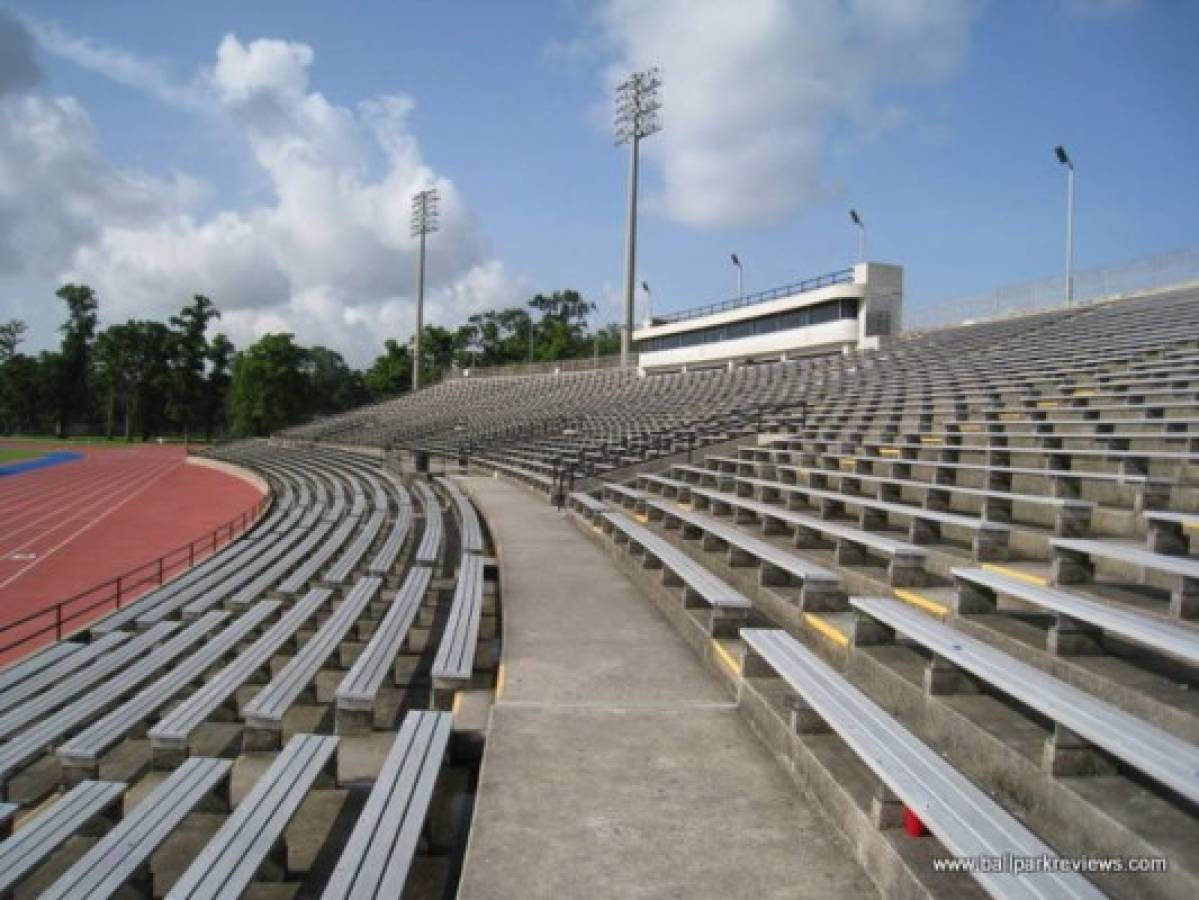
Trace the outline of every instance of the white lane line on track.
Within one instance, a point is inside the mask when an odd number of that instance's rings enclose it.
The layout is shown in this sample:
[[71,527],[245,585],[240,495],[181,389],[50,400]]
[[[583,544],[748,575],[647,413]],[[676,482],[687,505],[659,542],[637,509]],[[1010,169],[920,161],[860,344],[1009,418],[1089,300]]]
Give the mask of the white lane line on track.
[[[17,540],[15,544],[0,550],[0,558],[15,549],[29,549],[37,542],[68,526],[73,520],[103,504],[113,497],[118,496],[130,485],[136,485],[147,474],[145,469],[120,473],[107,479],[93,489],[78,496],[76,503],[70,506],[50,509],[41,516],[23,523],[16,528],[0,534],[0,540],[7,541]],[[43,525],[49,520],[49,524],[39,533],[32,537],[18,537],[39,525]],[[157,471],[157,466],[151,471]]]
[[41,555],[38,559],[30,563],[0,583],[1,590],[43,562],[68,544],[138,496],[177,467],[184,464],[181,460],[149,480],[135,491],[75,532],[57,545]]
[[108,456],[104,457],[88,457],[68,469],[53,469],[32,473],[25,477],[26,483],[22,490],[0,495],[0,512],[9,514],[32,505],[37,505],[48,499],[62,495],[68,487],[89,481],[98,475],[137,467],[148,462],[137,458]]
[[0,541],[7,541],[45,522],[65,521],[73,511],[83,508],[96,497],[112,490],[114,486],[144,473],[144,469],[124,470],[89,471],[84,478],[75,479],[29,504],[32,508],[24,515],[19,511],[5,515],[4,519],[14,522],[13,527],[0,531]]

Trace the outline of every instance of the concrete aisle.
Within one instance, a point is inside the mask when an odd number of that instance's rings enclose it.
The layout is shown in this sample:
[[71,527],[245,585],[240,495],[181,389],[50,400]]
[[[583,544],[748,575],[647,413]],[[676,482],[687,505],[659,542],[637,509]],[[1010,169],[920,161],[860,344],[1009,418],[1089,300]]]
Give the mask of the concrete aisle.
[[479,477],[462,480],[489,522],[501,561],[504,622],[503,683],[492,717],[459,897],[465,900],[603,898],[836,898],[877,895],[871,884],[821,813],[808,804],[740,719],[732,702],[647,599],[555,509],[508,482]]

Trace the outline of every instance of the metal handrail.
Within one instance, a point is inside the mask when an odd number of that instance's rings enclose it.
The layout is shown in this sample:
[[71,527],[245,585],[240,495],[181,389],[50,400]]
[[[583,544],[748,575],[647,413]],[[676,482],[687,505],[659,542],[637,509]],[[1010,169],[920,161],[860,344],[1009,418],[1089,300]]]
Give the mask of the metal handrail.
[[719,312],[735,309],[842,283],[853,282],[853,268],[847,268],[746,296],[718,302],[667,315],[654,315],[652,324],[669,324]]
[[[123,605],[144,595],[137,590],[147,585],[162,586],[169,576],[192,568],[197,562],[214,554],[223,543],[231,542],[235,535],[246,532],[259,519],[271,502],[273,496],[268,492],[249,508],[204,536],[166,552],[159,557],[91,587],[53,605],[0,625],[0,641],[9,633],[39,619],[53,619],[37,630],[0,645],[0,665],[4,665],[5,656],[23,645],[52,634],[56,641],[71,633],[73,623],[87,616],[86,624],[93,620],[88,615],[110,604],[115,612]],[[86,600],[99,592],[104,594],[81,607],[67,612],[67,608]]]

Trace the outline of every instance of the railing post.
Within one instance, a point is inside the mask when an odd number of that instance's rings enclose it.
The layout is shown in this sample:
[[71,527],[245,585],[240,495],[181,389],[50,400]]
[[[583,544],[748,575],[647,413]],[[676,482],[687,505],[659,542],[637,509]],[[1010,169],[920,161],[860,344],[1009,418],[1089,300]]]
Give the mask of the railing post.
[[62,605],[61,603],[55,606],[55,628],[56,640],[61,640],[62,636]]
[[194,553],[195,543],[194,541],[188,544],[188,550],[189,551],[188,558],[188,565],[189,569],[194,566],[195,562]]
[[118,576],[116,580],[116,605],[117,609],[120,609],[122,594],[122,580],[123,576]]
[[157,574],[158,578],[158,585],[162,586],[164,578],[164,567],[163,556],[158,558]]

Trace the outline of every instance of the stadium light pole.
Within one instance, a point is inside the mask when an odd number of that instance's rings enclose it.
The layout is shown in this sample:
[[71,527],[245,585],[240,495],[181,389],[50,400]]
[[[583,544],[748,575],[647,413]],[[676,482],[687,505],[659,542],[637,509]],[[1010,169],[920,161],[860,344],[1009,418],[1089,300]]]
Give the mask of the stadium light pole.
[[1073,241],[1074,219],[1075,169],[1072,161],[1064,147],[1059,145],[1055,149],[1056,159],[1063,165],[1067,167],[1068,173],[1066,262],[1066,298],[1068,307],[1073,306]]
[[741,261],[736,253],[730,253],[732,264],[737,268],[737,299],[741,301],[743,294],[743,269]]
[[858,263],[865,262],[865,226],[863,221],[856,209],[850,209],[849,215],[853,223],[857,226],[858,232]]
[[416,329],[414,343],[413,375],[412,382],[414,391],[419,389],[421,370],[421,343],[423,328],[423,309],[425,270],[426,236],[438,230],[438,209],[439,195],[436,188],[430,188],[416,193],[412,198],[411,221],[411,235],[419,238],[419,249],[416,320]]
[[652,296],[650,288],[647,282],[643,280],[641,285],[646,297],[646,312],[645,321],[647,325],[652,323]]
[[629,366],[633,330],[636,257],[636,228],[640,141],[661,129],[659,92],[661,85],[660,69],[655,67],[631,75],[616,88],[616,144],[628,143],[630,147],[625,255],[624,316],[621,333],[621,368]]

